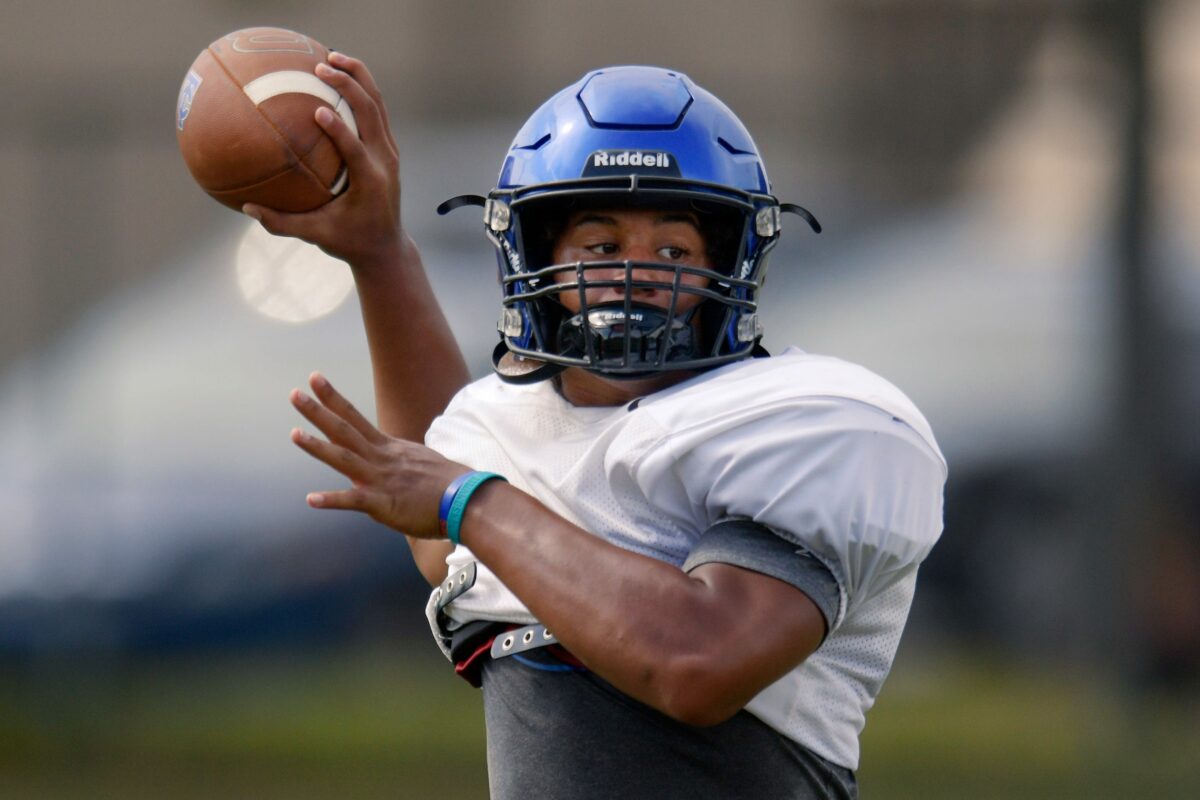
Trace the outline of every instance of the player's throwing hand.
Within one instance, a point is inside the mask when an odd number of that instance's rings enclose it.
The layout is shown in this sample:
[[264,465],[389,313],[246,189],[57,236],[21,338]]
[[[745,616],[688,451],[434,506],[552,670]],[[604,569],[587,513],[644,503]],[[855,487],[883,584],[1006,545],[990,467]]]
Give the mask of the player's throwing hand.
[[333,141],[347,166],[350,184],[344,193],[310,213],[290,214],[247,203],[243,210],[272,233],[301,238],[320,247],[332,256],[345,260],[357,269],[370,269],[393,262],[401,246],[399,157],[383,100],[375,80],[363,61],[332,51],[327,63],[316,66],[316,75],[335,89],[351,105],[359,130],[358,138],[340,117],[323,107],[316,112],[316,121]]

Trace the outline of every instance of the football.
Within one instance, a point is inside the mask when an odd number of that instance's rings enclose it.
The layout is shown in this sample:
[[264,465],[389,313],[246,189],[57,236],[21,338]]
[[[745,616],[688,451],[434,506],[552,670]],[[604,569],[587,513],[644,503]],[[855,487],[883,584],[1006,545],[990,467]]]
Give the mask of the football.
[[280,28],[262,27],[235,31],[213,42],[197,57],[185,75],[177,102],[176,131],[179,149],[193,178],[211,197],[238,211],[247,201],[284,211],[299,212],[315,209],[339,194],[347,184],[346,169],[333,142],[315,122],[314,113],[323,104],[331,108],[357,133],[352,111],[342,97],[314,74],[315,65],[326,61],[328,50],[307,35]]

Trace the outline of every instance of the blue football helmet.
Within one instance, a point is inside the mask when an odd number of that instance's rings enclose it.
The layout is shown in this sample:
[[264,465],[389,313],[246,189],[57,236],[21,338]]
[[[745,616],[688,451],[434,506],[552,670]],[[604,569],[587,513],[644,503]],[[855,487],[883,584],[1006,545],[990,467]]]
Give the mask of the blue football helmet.
[[[702,370],[762,353],[757,298],[766,270],[766,257],[779,238],[781,211],[797,213],[819,233],[821,227],[805,209],[775,200],[758,151],[743,124],[722,102],[681,73],[654,67],[622,66],[592,71],[545,102],[518,132],[503,163],[496,188],[487,197],[461,196],[441,204],[439,214],[464,205],[483,205],[485,230],[497,249],[502,290],[501,339],[492,360],[501,378],[513,382],[537,382],[574,365],[612,377],[635,377],[666,370]],[[626,261],[590,261],[568,264],[551,264],[553,244],[572,210],[626,208],[679,209],[695,214],[708,247],[708,267]],[[639,304],[634,298],[638,287],[671,292],[668,308]],[[586,289],[622,287],[618,301],[588,304]],[[684,314],[675,313],[681,294],[701,295],[702,301]],[[581,308],[573,313],[558,300],[565,291],[579,296]],[[685,273],[705,279],[706,285],[696,286],[680,284]]]

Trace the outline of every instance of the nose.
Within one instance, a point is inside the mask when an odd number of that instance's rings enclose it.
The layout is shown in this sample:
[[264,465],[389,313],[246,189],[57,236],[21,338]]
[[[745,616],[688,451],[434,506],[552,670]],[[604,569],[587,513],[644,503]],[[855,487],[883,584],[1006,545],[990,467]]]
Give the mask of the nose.
[[[656,268],[644,262],[642,257],[629,254],[628,260],[632,262],[643,262],[629,268],[629,277],[632,284],[630,292],[634,299],[650,303],[661,294],[669,294],[673,276],[670,265],[665,265],[661,268]],[[623,299],[625,295],[626,268],[618,267],[589,270],[589,279],[594,282],[613,282],[614,285],[598,287],[594,290],[597,294],[589,293],[589,302],[596,303],[610,302]],[[662,284],[657,286],[645,284]]]
[[[656,259],[649,257],[631,257],[630,261],[638,262],[631,270],[631,278],[635,282],[671,283],[673,271],[670,265],[665,264],[661,267],[651,267],[647,262],[655,263]],[[653,289],[644,289],[646,291],[656,291]]]
[[[636,264],[632,272],[633,281],[670,282],[673,274],[673,266],[669,263],[664,263],[661,256],[651,242],[638,242],[630,243],[622,254],[623,259]],[[650,266],[662,263],[661,267]]]

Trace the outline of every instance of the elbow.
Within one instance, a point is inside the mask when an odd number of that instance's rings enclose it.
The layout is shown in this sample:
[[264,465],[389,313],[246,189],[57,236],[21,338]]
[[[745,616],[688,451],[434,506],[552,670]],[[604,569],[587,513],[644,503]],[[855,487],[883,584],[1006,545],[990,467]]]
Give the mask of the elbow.
[[407,536],[414,562],[419,572],[431,587],[439,586],[442,580],[446,577],[448,570],[446,559],[454,547],[447,542],[427,540],[418,540]]
[[696,705],[684,704],[663,713],[678,722],[695,727],[712,727],[730,720],[742,707],[719,708],[709,702]]
[[749,699],[733,681],[723,679],[710,668],[699,665],[692,667],[680,667],[673,670],[664,680],[658,710],[675,721],[697,727],[711,727],[729,720],[741,710]]

